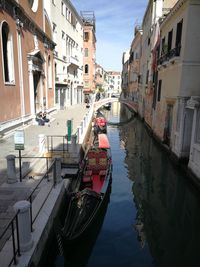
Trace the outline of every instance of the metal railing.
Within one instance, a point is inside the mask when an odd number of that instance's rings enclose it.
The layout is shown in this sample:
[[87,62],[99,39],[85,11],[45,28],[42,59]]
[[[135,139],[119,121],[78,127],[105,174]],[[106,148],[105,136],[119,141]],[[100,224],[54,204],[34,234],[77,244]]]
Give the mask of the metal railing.
[[[54,165],[55,161],[55,159],[51,164],[50,166],[44,174],[42,178],[41,178],[39,182],[30,195],[27,199],[30,203],[30,213],[31,221],[30,219],[31,223],[31,232],[33,232],[33,224],[41,210],[45,203],[47,198],[48,198],[49,194],[48,194],[44,200],[36,215],[34,219],[33,218],[32,206],[33,200],[33,195],[34,195],[36,191],[44,180],[45,179],[47,179],[47,182],[49,182],[49,173],[52,169]],[[52,190],[56,185],[56,177],[57,176],[53,175],[53,183],[51,188],[49,192],[50,193]]]
[[[64,135],[46,135],[46,148],[48,152],[52,152],[61,151],[64,153],[66,151],[68,151],[69,145],[67,135],[63,136]],[[55,140],[56,138],[56,142]]]
[[[20,249],[20,242],[18,222],[18,215],[19,211],[18,211],[11,220],[3,232],[0,236],[1,249],[0,251],[3,249],[8,239],[12,238],[12,247],[13,255],[8,265],[9,267],[14,262],[15,266],[17,263],[17,256],[21,256]],[[30,228],[32,233],[33,231],[33,225],[40,212],[53,188],[55,188],[57,182],[56,179],[56,175],[53,175],[53,181],[52,186],[49,191],[47,195],[43,201],[34,218],[33,217],[33,201],[34,195],[41,184],[45,179],[49,182],[49,174],[55,167],[55,159],[49,166],[49,161],[50,157],[21,157],[24,158],[31,158],[46,159],[46,172],[45,172],[40,180],[26,200],[30,202]]]
[[166,53],[161,56],[158,60],[158,65],[162,65],[164,62],[168,61],[173,58],[175,57],[179,57],[180,55],[181,50],[181,46],[180,45],[172,49]]
[[[19,174],[20,182],[22,182],[23,177],[27,175],[29,175],[25,173],[23,176],[22,169],[22,160],[25,159],[46,159],[46,175],[48,179],[48,175],[49,171],[48,173],[49,167],[49,160],[52,160],[52,157],[45,157],[41,156],[39,157],[35,156],[37,157],[29,156],[19,156],[17,157],[16,155],[16,159],[19,159]],[[27,172],[29,171],[30,173],[30,170],[27,170]]]
[[[9,239],[11,235],[12,241],[12,249],[13,255],[8,265],[9,267],[14,262],[15,266],[17,263],[17,256],[21,256],[20,249],[19,233],[18,220],[18,216],[19,210],[14,216],[7,226],[3,232],[0,236],[0,241],[4,238]],[[8,235],[7,237],[5,236]],[[16,228],[16,232],[15,230]]]

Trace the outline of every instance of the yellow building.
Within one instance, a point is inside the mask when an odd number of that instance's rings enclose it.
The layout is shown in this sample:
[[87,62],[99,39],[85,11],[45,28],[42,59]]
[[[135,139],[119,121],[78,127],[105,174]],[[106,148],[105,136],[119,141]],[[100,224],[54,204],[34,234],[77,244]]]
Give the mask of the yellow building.
[[200,177],[200,74],[200,33],[199,29],[200,21],[200,2],[196,0],[178,0],[166,18],[161,22],[160,29],[161,34],[158,64],[158,73],[156,93],[156,100],[153,125],[153,130],[158,137],[171,148],[172,151],[180,158],[185,158],[189,159],[189,166],[194,173]]

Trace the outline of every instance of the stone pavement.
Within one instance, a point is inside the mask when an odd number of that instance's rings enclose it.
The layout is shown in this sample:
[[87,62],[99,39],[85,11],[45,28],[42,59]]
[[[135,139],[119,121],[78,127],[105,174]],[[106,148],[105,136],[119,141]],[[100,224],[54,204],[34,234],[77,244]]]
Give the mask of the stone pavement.
[[[38,136],[39,134],[50,135],[63,135],[63,136],[67,134],[67,128],[66,123],[68,119],[73,119],[73,134],[75,134],[78,126],[80,125],[83,118],[87,111],[87,110],[84,104],[76,105],[69,107],[65,110],[59,110],[54,114],[50,115],[50,122],[44,126],[32,125],[28,126],[26,125],[24,126],[25,138],[25,148],[22,152],[22,156],[37,156],[39,152],[39,141]],[[0,139],[0,185],[5,182],[6,182],[7,178],[7,165],[6,156],[10,154],[17,156],[19,155],[19,151],[15,150],[14,143],[14,131],[10,136]],[[16,164],[17,166],[17,159]]]
[[[23,179],[23,182],[17,181],[16,183],[10,184],[7,183],[7,165],[6,156],[10,154],[17,156],[19,155],[19,151],[15,150],[14,143],[14,131],[8,134],[7,136],[0,140],[0,235],[5,228],[9,221],[13,215],[13,206],[17,201],[26,199],[38,182],[39,177],[36,179]],[[65,110],[59,110],[49,116],[50,122],[44,126],[32,125],[24,125],[25,141],[25,148],[22,152],[22,156],[27,156],[32,157],[40,156],[39,151],[39,141],[38,136],[39,134],[50,135],[63,135],[63,136],[67,134],[67,128],[66,123],[68,119],[73,119],[73,129],[72,134],[75,134],[78,126],[80,125],[83,118],[88,111],[84,104],[82,105],[76,105],[69,107]],[[37,163],[37,168],[39,165],[39,173],[42,172],[43,164]],[[1,243],[0,241],[0,252],[1,250]],[[16,158],[16,166],[18,161]]]

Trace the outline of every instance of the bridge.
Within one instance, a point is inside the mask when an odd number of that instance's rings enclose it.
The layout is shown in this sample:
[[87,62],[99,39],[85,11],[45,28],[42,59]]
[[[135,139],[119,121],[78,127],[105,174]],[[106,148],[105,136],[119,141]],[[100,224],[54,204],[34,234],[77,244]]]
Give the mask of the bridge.
[[122,103],[126,105],[135,112],[137,113],[138,111],[138,104],[133,102],[134,101],[128,101],[128,100],[116,97],[115,98],[111,97],[107,98],[100,99],[99,101],[94,102],[94,111],[96,111],[103,106],[108,103],[118,102]]
[[116,98],[110,97],[109,98],[105,98],[101,99],[98,101],[94,102],[94,111],[96,111],[103,106],[108,103],[118,102],[120,101],[119,98],[114,97]]

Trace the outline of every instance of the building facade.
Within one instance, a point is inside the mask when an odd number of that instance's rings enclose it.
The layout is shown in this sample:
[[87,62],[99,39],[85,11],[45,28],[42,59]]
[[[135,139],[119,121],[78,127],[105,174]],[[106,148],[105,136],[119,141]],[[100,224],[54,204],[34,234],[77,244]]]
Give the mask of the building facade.
[[135,33],[134,38],[131,44],[129,61],[128,80],[128,99],[134,102],[137,112],[138,110],[138,104],[139,98],[141,101],[141,96],[139,93],[140,73],[140,60],[142,51],[141,47],[142,39],[142,30],[140,26],[136,26],[135,29]]
[[83,49],[84,53],[83,62],[83,70],[84,90],[84,94],[85,100],[91,98],[91,95],[95,93],[96,86],[95,81],[95,74],[96,54],[96,32],[95,19],[94,12],[81,12],[81,16],[83,21],[83,27],[84,31],[83,40]]
[[96,63],[95,79],[96,87],[96,91],[98,91],[102,93],[107,93],[108,89],[108,74],[101,65],[97,64]]
[[1,36],[0,47],[1,52],[0,65],[0,71],[1,75],[0,84],[0,104],[1,108],[0,117],[0,131],[1,135],[10,128],[23,124],[34,119],[37,112],[41,110],[50,111],[54,106],[53,62],[53,52],[55,45],[52,40],[51,31],[51,27],[43,11],[43,1],[19,1],[10,0],[1,2],[0,9]]
[[58,109],[62,109],[75,104],[83,102],[83,24],[82,20],[74,7],[70,1],[64,0],[57,1],[44,1],[45,11],[50,22],[52,29],[53,35],[53,39],[56,44],[54,55],[55,89],[55,103]]
[[130,52],[128,49],[127,51],[123,53],[122,60],[122,68],[121,85],[122,93],[124,98],[128,98],[128,85],[129,87],[128,83],[129,67],[129,62]]
[[[158,0],[154,1],[150,0],[147,7],[143,20],[142,27],[143,32],[142,39],[142,52],[139,60],[140,70],[138,88],[136,84],[133,86],[130,74],[127,87],[126,72],[131,73],[133,66],[133,46],[131,47],[129,59],[129,62],[123,53],[123,94],[128,101],[129,97],[130,91],[138,90],[138,113],[152,131],[155,137],[162,143],[179,159],[184,159],[192,173],[200,178],[200,78],[200,32],[198,28],[200,17],[200,2],[196,0],[172,0],[164,1]],[[136,42],[136,36],[132,43]]]
[[121,72],[115,71],[107,71],[108,83],[108,90],[111,95],[114,94],[121,94],[121,82],[122,84],[121,76]]
[[200,18],[198,14],[200,13],[200,5],[199,1],[185,0],[187,1],[179,0],[165,19],[161,22],[160,27],[161,33],[160,52],[158,62],[158,75],[157,98],[157,104],[155,110],[155,121],[164,122],[159,124],[154,124],[154,131],[159,138],[170,147],[175,154],[180,158],[185,158],[189,160],[189,166],[196,175],[200,176],[200,168],[199,164],[200,154],[200,78],[200,33],[197,28],[200,22]]

